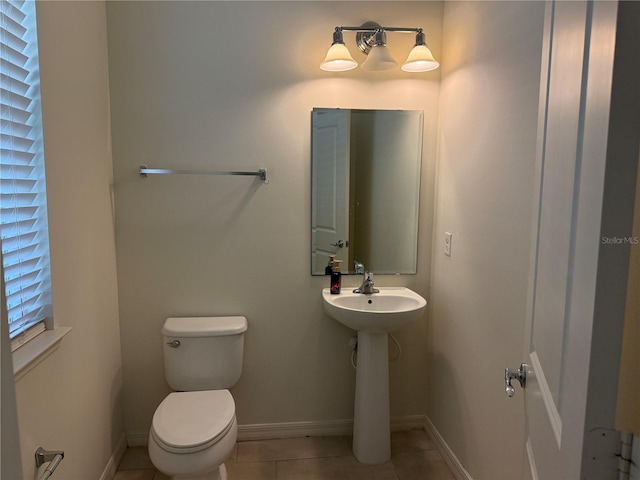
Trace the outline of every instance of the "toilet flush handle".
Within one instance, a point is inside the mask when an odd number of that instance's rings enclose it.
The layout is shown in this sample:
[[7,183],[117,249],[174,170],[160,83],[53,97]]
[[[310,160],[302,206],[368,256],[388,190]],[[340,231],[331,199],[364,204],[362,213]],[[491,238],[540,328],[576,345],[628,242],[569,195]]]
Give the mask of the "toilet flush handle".
[[181,344],[179,340],[172,340],[174,341],[166,342],[166,343],[169,347],[173,348],[177,348],[180,347]]

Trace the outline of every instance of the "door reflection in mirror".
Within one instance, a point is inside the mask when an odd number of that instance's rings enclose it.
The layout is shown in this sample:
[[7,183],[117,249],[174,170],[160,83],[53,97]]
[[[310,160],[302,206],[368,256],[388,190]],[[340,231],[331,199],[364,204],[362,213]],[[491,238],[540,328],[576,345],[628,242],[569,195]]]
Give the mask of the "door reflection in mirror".
[[313,275],[324,275],[329,255],[335,254],[337,259],[342,260],[342,273],[353,273],[354,261],[363,263],[369,271],[380,274],[416,274],[418,220],[423,123],[423,111],[359,110],[314,108],[312,112],[312,130],[311,267]]

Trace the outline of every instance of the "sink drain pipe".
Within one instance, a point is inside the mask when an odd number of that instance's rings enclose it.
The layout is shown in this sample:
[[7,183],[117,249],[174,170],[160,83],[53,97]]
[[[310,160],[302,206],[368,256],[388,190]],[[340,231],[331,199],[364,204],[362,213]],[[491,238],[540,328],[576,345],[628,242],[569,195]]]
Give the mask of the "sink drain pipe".
[[[392,339],[395,344],[397,348],[397,352],[395,356],[389,357],[389,361],[393,361],[400,357],[402,352],[401,347],[397,339],[393,335],[389,333],[388,336]],[[353,368],[357,370],[357,340],[353,347],[351,355],[351,363]]]

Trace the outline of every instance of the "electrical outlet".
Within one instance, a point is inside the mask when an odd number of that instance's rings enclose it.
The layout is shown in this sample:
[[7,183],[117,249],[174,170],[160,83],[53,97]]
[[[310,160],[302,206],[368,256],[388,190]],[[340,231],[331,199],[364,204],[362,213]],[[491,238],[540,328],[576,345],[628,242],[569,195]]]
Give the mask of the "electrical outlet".
[[446,256],[451,256],[451,254],[452,234],[448,232],[445,232],[444,252]]

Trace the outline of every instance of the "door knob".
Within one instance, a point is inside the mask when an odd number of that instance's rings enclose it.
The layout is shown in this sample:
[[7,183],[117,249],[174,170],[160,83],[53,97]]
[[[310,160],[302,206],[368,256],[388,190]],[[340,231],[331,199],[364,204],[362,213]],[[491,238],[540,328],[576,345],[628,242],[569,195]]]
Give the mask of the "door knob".
[[345,246],[345,242],[343,240],[339,240],[335,243],[329,245],[334,246],[335,246],[339,248],[343,248]]
[[515,391],[511,383],[511,380],[514,379],[518,380],[522,388],[525,388],[526,384],[527,370],[527,364],[522,363],[518,369],[505,368],[505,382],[506,386],[505,390],[508,397],[514,397]]

